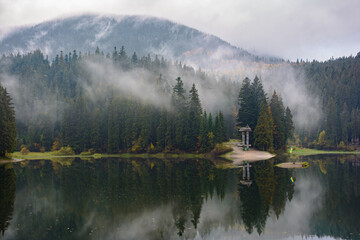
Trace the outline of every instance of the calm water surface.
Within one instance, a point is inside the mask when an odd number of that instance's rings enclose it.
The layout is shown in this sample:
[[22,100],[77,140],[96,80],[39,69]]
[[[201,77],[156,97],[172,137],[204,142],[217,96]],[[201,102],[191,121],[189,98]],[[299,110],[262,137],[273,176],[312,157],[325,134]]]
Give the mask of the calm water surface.
[[[96,160],[75,158],[63,160],[36,160],[0,165],[0,239],[202,239],[360,239],[360,156],[337,156],[310,156],[302,159],[309,162],[309,167],[305,169],[284,169],[274,166],[278,163],[289,160],[276,158],[268,161],[260,161],[250,164],[249,171],[243,172],[243,168],[227,169],[217,168],[212,161],[201,159],[181,160],[100,159]],[[290,176],[295,178],[294,185],[290,180]]]

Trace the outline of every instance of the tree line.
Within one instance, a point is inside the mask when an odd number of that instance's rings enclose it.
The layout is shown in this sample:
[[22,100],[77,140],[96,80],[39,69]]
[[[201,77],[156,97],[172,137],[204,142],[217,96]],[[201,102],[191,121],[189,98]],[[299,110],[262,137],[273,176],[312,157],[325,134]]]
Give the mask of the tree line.
[[[0,72],[5,76],[12,76],[18,80],[16,87],[12,89],[16,97],[17,150],[26,149],[33,151],[56,151],[63,147],[69,146],[76,152],[100,152],[104,153],[133,152],[172,152],[176,151],[195,152],[210,152],[216,144],[225,141],[230,137],[237,134],[236,124],[244,126],[248,124],[252,129],[251,144],[261,150],[275,150],[284,148],[287,140],[292,137],[293,126],[290,108],[285,109],[281,97],[275,91],[270,100],[266,95],[260,80],[257,76],[252,83],[247,77],[241,83],[227,79],[217,80],[213,77],[179,62],[171,62],[157,56],[153,58],[149,55],[139,58],[135,52],[129,57],[123,46],[119,52],[115,47],[112,54],[105,54],[97,47],[94,53],[81,54],[75,50],[66,54],[62,52],[51,61],[39,50],[23,55],[3,55],[0,61]],[[167,101],[167,106],[153,104],[137,98],[130,93],[120,92],[112,85],[106,84],[104,79],[96,79],[97,84],[91,85],[93,76],[84,66],[87,61],[103,65],[110,65],[119,70],[114,78],[120,78],[128,72],[146,70],[148,74],[150,90],[155,91],[159,99]],[[210,111],[202,107],[197,87],[210,90],[215,94],[221,93],[223,103]],[[236,117],[233,111],[234,107],[238,109]],[[87,91],[90,85],[92,95]],[[233,104],[238,97],[238,104]]]
[[298,128],[296,139],[299,145],[320,148],[343,149],[346,145],[359,144],[360,134],[360,52],[354,57],[352,56],[333,59],[323,62],[314,61],[310,62],[301,62],[293,64],[294,68],[300,71],[304,71],[306,78],[306,85],[310,93],[319,99],[322,116],[318,124],[314,127]]
[[285,108],[281,96],[274,91],[270,99],[266,95],[259,77],[255,77],[252,83],[249,78],[245,78],[240,89],[238,100],[239,107],[238,114],[238,122],[240,126],[245,126],[246,123],[253,130],[250,134],[250,141],[251,145],[260,150],[271,150],[269,151],[285,149],[287,144],[287,140],[293,138],[294,126],[291,111],[289,107]]
[[[211,85],[211,78],[200,70],[196,71],[192,68],[177,62],[171,63],[163,58],[151,58],[150,55],[140,58],[135,53],[129,58],[123,46],[119,52],[115,47],[113,54],[104,55],[97,47],[95,53],[79,54],[75,51],[66,54],[60,53],[51,62],[38,50],[32,53],[3,56],[0,61],[0,72],[15,76],[19,81],[19,85],[15,90],[17,105],[17,149],[27,148],[31,151],[55,151],[63,147],[69,146],[77,153],[87,151],[115,153],[122,152],[161,152],[166,151],[209,152],[216,144],[228,139],[230,129],[226,127],[228,119],[221,109],[207,113],[202,107],[197,89],[194,83],[187,90],[181,77],[174,77],[173,72],[185,78],[194,79],[201,83]],[[89,96],[84,86],[92,76],[83,68],[86,60],[92,60],[102,64],[113,64],[114,68],[121,70],[119,74],[134,70],[146,69],[151,75],[150,85],[160,98],[169,100],[169,106],[156,106],[110,87],[102,87],[100,78],[99,90],[95,97]]]
[[0,84],[0,157],[5,157],[9,153],[13,152],[15,148],[16,135],[16,131],[15,114],[12,99],[5,88]]

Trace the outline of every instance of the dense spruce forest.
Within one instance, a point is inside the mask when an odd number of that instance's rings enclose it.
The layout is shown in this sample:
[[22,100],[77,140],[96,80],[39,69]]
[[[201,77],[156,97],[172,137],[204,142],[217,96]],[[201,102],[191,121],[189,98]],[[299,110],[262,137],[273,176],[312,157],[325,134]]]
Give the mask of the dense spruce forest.
[[38,50],[24,55],[3,55],[0,60],[1,82],[6,86],[14,99],[16,114],[17,143],[16,149],[25,151],[56,151],[64,147],[69,147],[70,152],[105,152],[109,153],[130,152],[209,152],[219,143],[237,135],[237,126],[249,125],[252,129],[251,144],[260,150],[272,150],[283,149],[289,141],[294,145],[321,148],[346,148],[350,144],[358,144],[360,133],[360,83],[360,56],[344,58],[322,62],[301,62],[290,64],[300,74],[305,74],[306,86],[312,95],[321,100],[322,119],[314,126],[295,129],[290,108],[285,106],[280,95],[274,90],[270,97],[265,92],[261,80],[257,77],[252,80],[245,78],[242,83],[223,77],[220,81],[200,69],[196,70],[179,62],[171,62],[163,58],[147,56],[139,57],[135,52],[129,56],[123,46],[119,51],[115,48],[112,54],[104,54],[98,47],[94,53],[80,54],[75,50],[66,54],[61,52],[51,61]]
[[303,71],[306,77],[306,85],[310,93],[319,99],[322,115],[320,121],[315,127],[309,128],[297,129],[298,135],[297,140],[297,144],[309,147],[333,149],[336,148],[341,149],[350,144],[359,144],[360,134],[360,52],[354,57],[352,56],[329,60],[324,62],[312,61],[314,62],[305,62],[301,61],[293,64],[293,66],[299,73]]
[[16,131],[15,118],[15,114],[11,97],[5,88],[0,84],[0,157],[4,157],[7,153],[11,153],[15,150]]
[[85,151],[114,153],[125,152],[150,152],[169,151],[208,152],[218,143],[226,141],[232,129],[226,130],[224,113],[220,109],[207,113],[201,104],[196,84],[188,82],[186,88],[180,76],[205,84],[211,89],[211,79],[204,73],[176,62],[172,63],[157,57],[151,59],[150,55],[139,59],[135,53],[128,57],[123,46],[119,52],[115,48],[113,53],[105,55],[97,48],[95,52],[82,55],[74,51],[65,55],[61,52],[51,63],[39,50],[25,55],[11,55],[2,57],[1,62],[2,81],[6,81],[13,93],[17,112],[17,149],[24,151],[55,151],[68,146],[77,153]]
[[[51,62],[38,50],[33,53],[3,56],[0,62],[3,81],[7,82],[13,93],[17,110],[17,149],[25,153],[29,151],[57,151],[62,148],[65,153],[96,152],[108,153],[131,152],[172,152],[176,151],[193,152],[209,152],[219,143],[226,141],[236,132],[234,108],[239,104],[238,126],[249,124],[254,130],[262,108],[271,115],[274,111],[274,120],[259,123],[256,146],[264,150],[281,149],[286,145],[285,122],[285,108],[275,91],[269,103],[260,80],[256,77],[252,84],[247,77],[241,85],[226,79],[218,81],[201,71],[177,62],[173,63],[156,56],[152,59],[150,55],[140,58],[134,52],[130,58],[123,47],[118,51],[114,48],[114,53],[105,55],[97,48],[95,53],[79,54],[75,51],[64,55],[62,52]],[[207,110],[203,107],[197,87],[202,90]],[[261,132],[264,128],[269,130],[264,137]],[[291,120],[288,128],[293,129]]]

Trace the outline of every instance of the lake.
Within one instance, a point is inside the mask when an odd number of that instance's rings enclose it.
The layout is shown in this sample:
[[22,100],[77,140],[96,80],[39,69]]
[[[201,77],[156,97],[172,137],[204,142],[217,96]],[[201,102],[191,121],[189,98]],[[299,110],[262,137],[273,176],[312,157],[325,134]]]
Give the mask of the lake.
[[[203,239],[360,239],[360,156],[346,155],[320,155],[303,157],[300,161],[308,161],[310,167],[302,169],[287,169],[276,167],[278,163],[290,161],[285,157],[251,163],[248,168],[224,168],[207,159],[120,159],[116,158],[100,159],[87,159],[73,158],[49,160],[34,160],[0,165],[0,179],[1,183],[0,200],[0,239]],[[291,177],[295,180],[292,184]]]

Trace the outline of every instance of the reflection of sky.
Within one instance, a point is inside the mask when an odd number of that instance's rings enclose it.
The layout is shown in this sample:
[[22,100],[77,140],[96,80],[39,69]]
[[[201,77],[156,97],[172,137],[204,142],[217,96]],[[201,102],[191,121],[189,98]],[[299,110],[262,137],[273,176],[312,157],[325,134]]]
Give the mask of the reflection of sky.
[[[208,236],[200,237],[202,236],[197,235],[196,239],[260,239],[304,239],[304,234],[306,239],[336,239],[331,237],[325,237],[309,236],[306,234],[309,230],[309,223],[312,216],[317,209],[321,208],[323,197],[323,192],[321,186],[317,180],[306,178],[301,178],[296,181],[294,197],[291,202],[287,202],[284,212],[278,218],[277,220],[275,214],[270,212],[270,216],[267,220],[265,229],[263,234],[259,236],[255,230],[250,236],[240,222],[237,226],[225,226],[222,224],[227,222],[223,220],[237,208],[233,201],[232,202],[228,193],[222,202],[218,200],[211,200],[204,203],[200,222],[210,222],[215,221],[220,222],[222,226],[213,228]],[[210,209],[209,212],[205,210]],[[200,225],[200,232],[202,226]],[[229,206],[227,208],[223,206]]]
[[[239,219],[239,206],[238,191],[230,189],[222,200],[215,195],[204,200],[197,230],[191,222],[192,213],[188,211],[186,215],[184,237],[188,239],[278,239],[309,239],[313,240],[322,239],[336,239],[331,237],[320,237],[308,235],[310,231],[309,224],[314,213],[321,208],[324,198],[324,191],[320,183],[314,176],[310,177],[299,176],[295,184],[295,191],[292,201],[286,203],[284,212],[277,219],[274,213],[270,211],[263,233],[259,236],[255,229],[250,236],[246,230],[243,223],[233,219]],[[169,203],[136,214],[132,213],[112,220],[98,209],[86,212],[82,216],[85,220],[74,236],[82,239],[83,235],[98,239],[160,239],[178,239],[178,230],[175,225],[173,206]],[[62,198],[54,188],[47,188],[48,191],[36,191],[39,189],[21,189],[16,195],[13,217],[9,227],[5,232],[4,239],[16,239],[16,233],[22,229],[37,226],[30,220],[33,214],[39,214],[42,218],[44,225],[54,223],[54,215],[65,215],[74,206],[64,206]],[[46,225],[38,228],[33,231],[42,231]],[[33,206],[23,206],[24,202]],[[30,213],[25,209],[31,209]]]
[[[263,234],[259,236],[255,230],[250,236],[241,223],[235,224],[231,223],[231,219],[238,213],[238,203],[233,194],[227,194],[222,201],[217,197],[210,198],[204,201],[202,208],[200,220],[197,231],[194,229],[188,218],[187,221],[184,237],[197,240],[208,239],[279,239],[294,240],[306,238],[310,240],[325,239],[336,239],[331,237],[324,237],[310,236],[306,234],[309,229],[308,225],[313,214],[321,205],[323,198],[323,192],[318,181],[306,178],[297,179],[295,190],[295,194],[291,202],[287,202],[285,210],[277,220],[275,214],[271,213],[267,221],[265,230]],[[173,223],[171,207],[167,206],[163,206],[154,210],[145,212],[141,215],[135,218],[129,219],[124,223],[118,223],[118,227],[109,233],[106,239],[115,239],[120,236],[125,237],[122,239],[145,239],[152,235],[157,237],[159,232],[167,236],[163,239],[177,239],[177,230]]]

